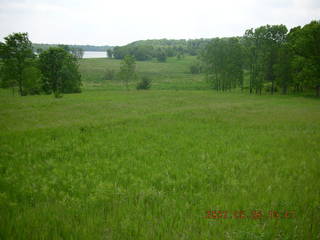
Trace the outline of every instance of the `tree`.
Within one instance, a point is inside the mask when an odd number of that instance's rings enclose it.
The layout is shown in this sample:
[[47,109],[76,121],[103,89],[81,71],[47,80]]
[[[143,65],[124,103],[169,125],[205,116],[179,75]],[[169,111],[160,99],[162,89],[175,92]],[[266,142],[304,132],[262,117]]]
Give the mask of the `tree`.
[[135,46],[131,47],[130,51],[130,55],[135,56],[133,57],[139,61],[144,61],[152,59],[153,55],[153,51],[154,51],[153,47],[149,45],[143,45],[139,46]]
[[[276,79],[275,68],[277,57],[282,56],[278,53],[282,47],[282,51],[286,51],[284,46],[283,48],[284,43],[285,45],[286,39],[286,35],[288,31],[285,25],[272,25],[274,26],[267,25],[266,30],[264,42],[265,43],[264,50],[266,65],[264,69],[264,74],[266,83],[267,82],[271,82],[271,94],[273,94],[275,90],[275,81]],[[284,61],[283,57],[282,59],[279,59]]]
[[161,49],[159,49],[156,55],[157,60],[160,62],[166,62],[167,57],[165,52]]
[[61,48],[68,52],[71,52],[71,49],[69,45],[62,44],[58,44],[57,48],[58,47]]
[[0,52],[3,62],[2,71],[3,85],[7,86],[14,87],[18,84],[19,94],[22,96],[28,94],[25,90],[25,81],[23,71],[28,67],[32,66],[35,55],[33,54],[32,45],[31,41],[28,38],[28,33],[14,33],[4,38],[5,42],[1,44],[0,48],[1,48]]
[[274,70],[279,49],[280,49],[283,43],[285,43],[287,30],[286,26],[282,25],[267,25],[254,29],[250,29],[245,32],[244,39],[244,44],[246,48],[247,58],[249,61],[250,83],[250,93],[252,93],[254,88],[256,92],[261,94],[262,88],[266,82],[271,84],[271,93],[273,94],[275,90],[275,82],[276,78]]
[[113,58],[113,51],[110,47],[110,49],[107,49],[107,57],[109,58]]
[[294,77],[296,81],[303,80],[303,86],[313,88],[316,90],[316,96],[320,97],[320,40],[320,21],[313,21],[302,28],[298,27],[291,30],[289,34],[289,40],[293,50],[296,56],[294,60],[295,71],[297,72]]
[[24,90],[25,90],[27,94],[35,95],[36,94],[40,94],[42,89],[41,72],[36,66],[31,66],[24,69],[22,75],[23,73],[24,85]]
[[43,49],[41,48],[37,48],[36,51],[37,55],[40,55],[43,51]]
[[116,59],[123,59],[125,56],[130,54],[127,46],[120,47],[118,46],[116,47],[114,47],[113,52],[113,57]]
[[78,59],[82,59],[84,54],[84,52],[82,48],[76,47],[72,47],[71,49],[71,53]]
[[223,91],[230,90],[239,86],[242,87],[243,83],[243,51],[239,42],[238,38],[230,38],[224,39],[216,38],[209,43],[204,50],[201,55],[201,59],[203,63],[203,69],[206,74],[207,79],[214,89]]
[[81,78],[78,68],[77,59],[71,54],[65,50],[61,48],[52,47],[40,54],[39,59],[39,63],[42,74],[43,86],[44,91],[48,93],[54,92],[55,97],[60,97],[62,93],[69,93],[80,92]]
[[134,56],[128,55],[124,57],[125,58],[121,61],[120,74],[120,75],[122,79],[125,83],[127,91],[129,88],[129,86],[128,85],[130,80],[132,80],[135,76],[135,69],[136,65]]
[[125,46],[119,47],[115,47],[113,50],[113,54],[114,58],[118,59],[122,59],[126,56],[129,55],[133,56],[136,60],[143,61],[150,60],[155,55],[154,48],[150,45],[140,45],[130,44]]
[[289,88],[293,83],[293,71],[292,67],[293,55],[294,57],[293,52],[290,47],[288,43],[284,43],[278,51],[276,59],[276,62],[273,67],[273,72],[274,70],[276,84],[282,89],[282,94],[287,94]]
[[191,75],[192,74],[200,74],[202,70],[201,62],[198,60],[197,61],[193,61],[191,65],[189,67]]

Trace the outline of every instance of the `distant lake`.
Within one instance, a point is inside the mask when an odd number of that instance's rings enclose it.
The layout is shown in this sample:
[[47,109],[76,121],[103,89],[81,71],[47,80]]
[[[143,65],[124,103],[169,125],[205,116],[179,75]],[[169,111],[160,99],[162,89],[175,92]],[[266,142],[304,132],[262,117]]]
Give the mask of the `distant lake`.
[[83,59],[84,58],[105,58],[107,57],[107,53],[106,52],[92,51],[84,51]]

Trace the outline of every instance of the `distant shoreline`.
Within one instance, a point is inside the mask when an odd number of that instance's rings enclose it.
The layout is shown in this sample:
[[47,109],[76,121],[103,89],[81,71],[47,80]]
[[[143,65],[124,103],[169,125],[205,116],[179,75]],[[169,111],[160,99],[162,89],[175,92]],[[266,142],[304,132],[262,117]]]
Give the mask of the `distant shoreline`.
[[[103,46],[85,45],[72,45],[64,44],[72,48],[80,48],[84,51],[101,52],[106,51],[108,49],[113,48],[113,46],[109,46],[107,45]],[[60,44],[52,44],[38,43],[34,43],[32,44],[34,49],[41,49],[45,50],[51,47],[56,47]]]

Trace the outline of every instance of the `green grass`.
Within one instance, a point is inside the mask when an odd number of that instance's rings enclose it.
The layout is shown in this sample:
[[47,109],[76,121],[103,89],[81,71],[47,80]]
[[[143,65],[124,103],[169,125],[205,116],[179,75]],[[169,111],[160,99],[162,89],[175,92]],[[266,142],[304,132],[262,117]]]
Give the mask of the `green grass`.
[[[142,76],[149,76],[152,80],[152,89],[161,90],[203,90],[209,88],[202,75],[194,75],[190,74],[189,66],[196,60],[196,57],[187,56],[179,60],[176,57],[168,58],[165,63],[157,62],[156,60],[152,61],[136,61],[136,71],[138,75],[138,78]],[[80,70],[82,74],[82,78],[86,89],[120,90],[124,88],[120,80],[104,80],[104,76],[107,69],[112,69],[118,72],[120,68],[120,60],[112,59],[108,59],[82,59],[80,63]],[[138,79],[130,83],[130,88],[134,89],[138,81]]]
[[[289,96],[252,96],[236,93],[218,93],[211,91],[116,91],[96,90],[92,89],[79,94],[66,95],[61,99],[55,99],[51,96],[31,96],[23,97],[11,96],[6,91],[0,92],[0,239],[203,239],[319,239],[320,229],[320,163],[320,107],[319,100]],[[210,210],[225,210],[232,216],[233,212],[243,210],[248,217],[244,219],[207,219],[205,213]],[[250,218],[252,210],[262,210],[265,217],[271,209],[280,212],[283,217],[285,211],[293,210],[297,215],[293,218],[270,218],[254,219]],[[146,63],[141,65],[142,72],[147,72],[156,63]]]

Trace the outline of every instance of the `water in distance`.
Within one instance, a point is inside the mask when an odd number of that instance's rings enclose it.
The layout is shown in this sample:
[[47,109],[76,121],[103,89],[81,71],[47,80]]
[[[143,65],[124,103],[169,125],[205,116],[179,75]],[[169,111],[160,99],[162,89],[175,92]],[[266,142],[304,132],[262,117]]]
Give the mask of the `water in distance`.
[[107,57],[107,53],[106,52],[92,51],[84,51],[83,59],[84,58],[105,58]]

